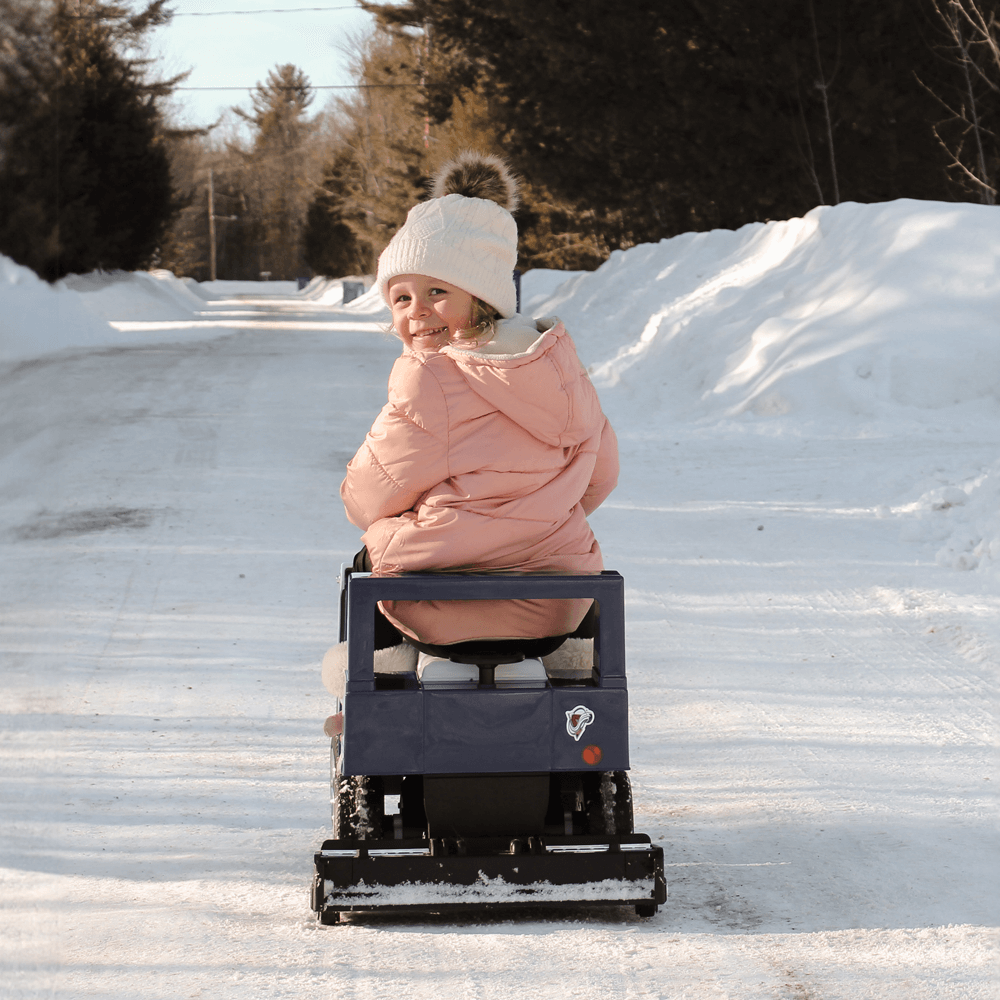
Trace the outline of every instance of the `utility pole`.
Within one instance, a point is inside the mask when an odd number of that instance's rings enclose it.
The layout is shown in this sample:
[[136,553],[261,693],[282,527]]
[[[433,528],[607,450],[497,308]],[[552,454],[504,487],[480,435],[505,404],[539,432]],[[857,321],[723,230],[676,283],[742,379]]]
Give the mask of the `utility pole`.
[[209,231],[210,255],[209,269],[210,273],[209,278],[212,282],[216,280],[216,271],[217,267],[216,256],[216,247],[214,199],[213,170],[210,167],[209,172],[208,195],[208,213]]
[[214,174],[213,169],[209,167],[208,192],[208,203],[209,247],[209,280],[215,281],[217,276],[216,230],[215,225],[216,221],[237,221],[237,215],[222,216],[216,215],[214,211]]

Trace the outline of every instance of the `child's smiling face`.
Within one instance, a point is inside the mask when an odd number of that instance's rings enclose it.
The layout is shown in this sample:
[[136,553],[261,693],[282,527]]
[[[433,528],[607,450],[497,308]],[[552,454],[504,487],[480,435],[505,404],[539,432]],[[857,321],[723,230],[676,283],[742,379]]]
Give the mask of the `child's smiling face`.
[[451,284],[422,275],[404,274],[390,280],[389,293],[394,328],[406,346],[418,351],[436,351],[451,341],[459,331],[471,327],[473,296]]

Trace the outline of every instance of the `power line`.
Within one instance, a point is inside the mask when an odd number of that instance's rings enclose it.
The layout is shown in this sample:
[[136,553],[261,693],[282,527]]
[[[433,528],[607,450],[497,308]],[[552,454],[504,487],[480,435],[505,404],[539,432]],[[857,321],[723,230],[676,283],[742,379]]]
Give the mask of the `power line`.
[[355,4],[346,6],[328,7],[307,7],[251,10],[207,11],[196,12],[192,11],[179,11],[173,12],[173,17],[190,16],[211,16],[277,13],[316,12],[352,10],[360,10]]
[[[347,85],[315,85],[309,84],[304,87],[288,85],[266,86],[265,90],[298,90],[302,89],[315,90],[377,89],[390,89],[446,86],[446,84],[424,83],[416,83],[386,84],[373,84],[359,83]],[[182,86],[171,88],[176,91],[248,91],[256,89],[260,84],[242,87],[236,86]]]
[[[258,14],[312,12],[327,12],[349,10],[361,10],[355,4],[346,6],[324,7],[308,7],[244,10],[210,11],[186,11],[172,12],[171,17],[198,16],[249,15]],[[97,13],[71,14],[65,16],[75,19],[105,20],[110,19],[106,11]]]

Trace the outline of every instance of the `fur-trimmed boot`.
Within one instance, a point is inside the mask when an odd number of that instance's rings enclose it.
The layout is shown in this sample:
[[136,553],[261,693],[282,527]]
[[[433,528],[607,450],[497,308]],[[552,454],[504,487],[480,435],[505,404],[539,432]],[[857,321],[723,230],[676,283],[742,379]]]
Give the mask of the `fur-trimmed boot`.
[[[322,681],[327,690],[340,700],[343,700],[346,686],[347,666],[347,642],[342,642],[329,649],[322,660]],[[405,643],[374,651],[374,669],[376,673],[404,673],[416,670],[418,650]]]
[[551,678],[574,679],[583,680],[591,677],[593,666],[593,639],[581,638],[569,638],[552,653],[541,658],[547,674]]

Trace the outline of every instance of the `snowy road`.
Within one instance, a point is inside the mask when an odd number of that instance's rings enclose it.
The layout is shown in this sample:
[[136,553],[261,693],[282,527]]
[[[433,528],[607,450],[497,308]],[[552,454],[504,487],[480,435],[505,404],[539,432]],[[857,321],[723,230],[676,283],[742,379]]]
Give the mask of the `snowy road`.
[[343,468],[380,406],[395,344],[337,312],[288,299],[217,305],[253,315],[244,331],[201,342],[56,354],[0,370],[0,674],[3,837],[0,843],[0,997],[564,998],[985,1000],[996,996],[996,669],[1000,659],[1000,600],[972,577],[940,568],[924,548],[900,541],[900,519],[886,509],[997,457],[997,442],[946,431],[905,439],[807,440],[673,426],[652,435],[628,424],[627,405],[610,405],[623,440],[622,486],[592,519],[608,563],[627,580],[636,825],[664,846],[671,897],[653,921],[618,914],[408,922],[374,918],[328,929],[314,924],[307,905],[312,853],[326,832],[328,745],[320,731],[328,706],[317,663],[336,635],[336,568],[359,544],[335,497]]

